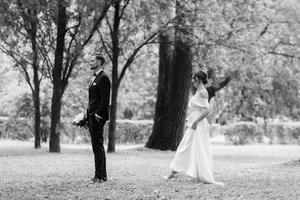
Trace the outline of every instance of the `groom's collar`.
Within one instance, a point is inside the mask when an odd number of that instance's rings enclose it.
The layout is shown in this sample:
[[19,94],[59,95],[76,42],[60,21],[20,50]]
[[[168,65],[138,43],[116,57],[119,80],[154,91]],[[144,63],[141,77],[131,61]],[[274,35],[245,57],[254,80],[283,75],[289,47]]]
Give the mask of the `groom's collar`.
[[100,74],[103,70],[104,69],[102,69],[98,70],[95,74],[94,72],[94,76],[96,76]]

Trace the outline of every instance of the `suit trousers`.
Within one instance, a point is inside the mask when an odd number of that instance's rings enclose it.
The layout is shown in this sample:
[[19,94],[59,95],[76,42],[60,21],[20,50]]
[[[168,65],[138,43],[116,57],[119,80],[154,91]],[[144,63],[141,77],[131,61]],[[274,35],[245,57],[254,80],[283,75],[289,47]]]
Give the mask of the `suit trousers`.
[[90,131],[92,147],[94,155],[95,165],[95,177],[106,180],[107,179],[106,166],[106,161],[105,150],[103,144],[103,129],[105,122],[104,120],[97,121],[93,116],[89,117],[89,131]]

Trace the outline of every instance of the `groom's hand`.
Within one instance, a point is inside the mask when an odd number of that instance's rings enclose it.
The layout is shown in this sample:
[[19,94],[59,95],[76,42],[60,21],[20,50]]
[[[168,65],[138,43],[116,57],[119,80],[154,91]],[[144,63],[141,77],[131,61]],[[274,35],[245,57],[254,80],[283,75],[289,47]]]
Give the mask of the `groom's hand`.
[[95,114],[95,118],[98,122],[103,118],[99,116],[100,115]]

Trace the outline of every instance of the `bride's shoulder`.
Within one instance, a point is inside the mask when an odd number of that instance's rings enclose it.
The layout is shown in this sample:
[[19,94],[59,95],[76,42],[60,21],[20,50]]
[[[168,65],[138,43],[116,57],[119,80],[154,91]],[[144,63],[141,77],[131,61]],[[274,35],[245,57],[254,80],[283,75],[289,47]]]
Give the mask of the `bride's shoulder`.
[[201,98],[208,98],[208,93],[206,89],[207,88],[205,88],[201,89],[198,93],[198,96]]

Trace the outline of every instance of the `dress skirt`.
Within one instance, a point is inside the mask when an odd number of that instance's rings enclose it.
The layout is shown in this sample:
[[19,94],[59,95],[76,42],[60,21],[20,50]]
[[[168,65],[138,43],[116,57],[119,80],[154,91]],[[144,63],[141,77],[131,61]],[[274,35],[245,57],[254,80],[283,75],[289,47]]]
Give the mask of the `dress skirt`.
[[196,130],[193,129],[189,126],[186,130],[181,142],[178,147],[175,155],[173,159],[170,164],[170,168],[174,171],[178,172],[182,172],[192,177],[200,179],[204,182],[211,183],[215,183],[212,171],[213,167],[212,156],[212,152],[210,139],[209,132],[209,124],[206,118],[198,123]]

